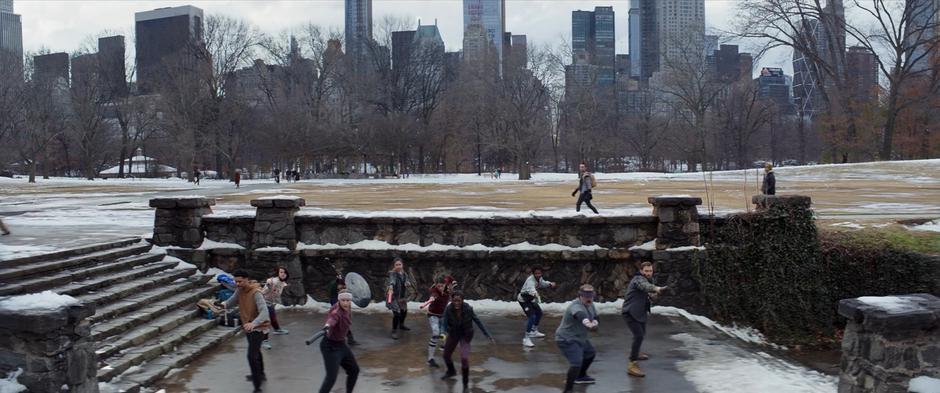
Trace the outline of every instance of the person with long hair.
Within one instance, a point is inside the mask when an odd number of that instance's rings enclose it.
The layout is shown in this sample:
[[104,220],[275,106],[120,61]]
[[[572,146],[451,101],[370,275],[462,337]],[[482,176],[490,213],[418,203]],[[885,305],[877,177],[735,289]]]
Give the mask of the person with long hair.
[[[267,305],[270,321],[273,328],[273,334],[280,335],[288,334],[290,332],[286,329],[282,329],[278,321],[275,308],[277,304],[282,304],[281,296],[284,289],[288,285],[289,273],[286,267],[282,266],[277,266],[274,276],[267,279],[262,290],[262,294]],[[265,340],[262,345],[267,349],[273,348],[269,340]]]
[[411,329],[405,326],[405,320],[407,316],[407,287],[410,279],[408,275],[404,270],[404,264],[402,258],[396,256],[393,261],[393,267],[388,276],[386,296],[386,307],[393,312],[392,334],[392,338],[396,340],[399,338],[398,331],[408,331]]
[[352,325],[351,316],[352,294],[343,289],[338,295],[338,303],[332,306],[329,312],[323,328],[326,332],[320,344],[321,353],[323,357],[326,375],[319,391],[321,393],[330,393],[337,379],[339,367],[343,368],[347,375],[346,384],[346,392],[353,392],[360,370],[354,355],[346,342],[349,330]]

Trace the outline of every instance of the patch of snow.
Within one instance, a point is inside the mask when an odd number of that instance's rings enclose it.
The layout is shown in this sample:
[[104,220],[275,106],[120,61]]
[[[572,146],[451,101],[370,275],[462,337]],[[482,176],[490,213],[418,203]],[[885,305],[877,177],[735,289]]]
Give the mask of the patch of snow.
[[656,249],[656,239],[653,239],[653,240],[646,242],[641,245],[637,246],[633,246],[628,249],[630,250],[643,250],[652,251]]
[[666,249],[666,251],[680,252],[683,251],[704,250],[705,250],[705,246],[683,246],[681,247],[675,247]]
[[197,266],[172,256],[167,256],[163,258],[163,262],[177,262],[177,265],[172,269],[177,270],[182,270],[193,269],[197,268]]
[[18,393],[27,391],[27,388],[23,384],[18,383],[17,378],[23,371],[20,367],[18,369],[8,374],[6,378],[0,379],[0,393]]
[[269,196],[257,198],[255,199],[262,200],[277,200],[281,199],[294,200],[299,200],[304,198],[297,196],[280,195],[276,195],[274,196]]
[[940,393],[940,379],[928,377],[929,376],[920,376],[910,380],[908,390],[909,393]]
[[[0,244],[0,261],[10,259],[26,257],[42,254],[58,250],[58,247],[51,245],[38,245],[26,244],[22,245],[4,244]],[[17,229],[10,229],[15,231]]]
[[512,251],[573,251],[571,252],[605,250],[605,248],[595,245],[585,245],[577,247],[571,247],[553,243],[542,245],[535,245],[528,242],[524,242],[502,247],[490,247],[479,244],[464,246],[443,245],[436,243],[426,246],[410,243],[399,245],[394,245],[384,241],[376,240],[363,240],[353,244],[339,245],[330,243],[310,245],[302,243],[298,243],[297,249],[315,249],[322,250],[345,249],[406,251],[419,252],[442,251],[484,251],[489,252]]
[[212,239],[205,238],[200,246],[196,250],[209,250],[222,248],[235,249],[244,249],[244,247],[240,245],[235,243],[219,242],[211,240]]
[[651,312],[652,314],[657,315],[675,317],[681,317],[693,322],[695,322],[729,336],[751,344],[765,345],[775,349],[786,350],[786,347],[769,342],[760,332],[753,328],[747,327],[740,327],[736,325],[726,326],[714,321],[707,317],[690,313],[684,309],[668,306],[653,306]]
[[940,232],[940,220],[935,220],[930,222],[919,225],[909,227],[910,229],[919,231],[923,231]]
[[874,296],[867,296],[856,298],[860,301],[869,305],[877,307],[883,310],[889,314],[896,314],[919,310],[922,308],[917,302],[910,299],[893,296],[884,296],[880,297]]
[[855,229],[863,229],[866,227],[863,225],[858,223],[852,222],[842,222],[838,223],[830,224],[830,226],[841,227]]
[[266,247],[255,249],[255,251],[265,252],[266,251],[290,251],[289,249],[285,247],[281,247],[269,246],[270,247]]
[[231,274],[217,267],[210,267],[205,273],[205,274],[214,276],[213,277],[211,282],[215,282],[215,277],[221,274],[229,275]]
[[48,290],[43,292],[9,297],[0,300],[0,309],[15,311],[54,311],[66,307],[80,304],[79,300],[67,295],[60,295]]
[[676,364],[678,370],[702,393],[726,393],[732,385],[734,391],[749,392],[798,393],[830,393],[836,391],[838,379],[791,363],[762,352],[752,352],[735,346],[697,337],[687,333],[681,333],[670,336],[683,344],[681,348],[689,353],[690,359],[679,360]]

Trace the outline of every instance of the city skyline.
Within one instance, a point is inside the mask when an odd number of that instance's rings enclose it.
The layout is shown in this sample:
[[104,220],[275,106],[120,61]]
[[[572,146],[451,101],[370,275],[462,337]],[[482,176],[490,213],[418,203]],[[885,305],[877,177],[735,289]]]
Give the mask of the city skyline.
[[[23,16],[23,52],[34,52],[44,47],[54,52],[63,51],[71,53],[84,44],[87,38],[105,31],[128,36],[128,54],[134,57],[133,33],[135,13],[162,7],[189,5],[201,8],[208,14],[216,13],[243,18],[264,32],[274,34],[302,23],[311,22],[338,32],[344,32],[344,0],[284,1],[211,1],[204,0],[182,1],[141,1],[120,2],[104,1],[88,1],[80,5],[70,1],[16,2],[16,13]],[[563,40],[570,43],[571,12],[577,10],[592,10],[597,6],[612,6],[616,15],[616,53],[628,53],[628,19],[631,1],[573,1],[507,0],[506,5],[506,31],[527,35],[529,45],[556,45]],[[419,0],[374,0],[373,21],[377,23],[386,16],[410,17],[417,24],[418,19],[429,21],[436,19],[448,52],[463,48],[463,0],[448,0],[431,2]],[[735,2],[730,0],[707,0],[706,5],[706,21],[710,29],[727,29],[731,27]],[[790,69],[790,54],[771,54],[760,64]],[[99,23],[87,23],[97,19]]]

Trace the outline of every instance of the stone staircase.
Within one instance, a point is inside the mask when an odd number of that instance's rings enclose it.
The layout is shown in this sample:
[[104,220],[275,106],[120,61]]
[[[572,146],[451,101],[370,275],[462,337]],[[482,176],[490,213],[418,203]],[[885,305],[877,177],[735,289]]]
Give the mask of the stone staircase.
[[107,382],[114,391],[136,392],[157,382],[173,369],[183,367],[203,352],[236,334],[237,330],[219,326],[215,320],[208,320],[199,315],[195,306],[198,299],[213,297],[218,287],[207,283],[212,276],[200,274],[194,267],[178,268],[178,262],[164,261],[165,253],[151,252],[151,245],[139,238],[128,238],[69,250],[22,258],[0,261],[0,296],[18,295],[48,290],[73,297],[96,306],[96,314],[88,318],[91,338],[96,344],[99,382]]

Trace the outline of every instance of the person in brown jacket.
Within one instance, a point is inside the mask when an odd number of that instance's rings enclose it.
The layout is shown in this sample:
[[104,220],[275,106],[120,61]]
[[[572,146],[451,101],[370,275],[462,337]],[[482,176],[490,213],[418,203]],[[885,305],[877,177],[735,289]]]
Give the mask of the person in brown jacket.
[[236,188],[240,188],[240,184],[241,176],[240,170],[236,170],[233,177],[233,180],[236,186]]
[[222,304],[226,308],[239,307],[240,320],[248,342],[248,351],[247,356],[251,374],[247,377],[254,383],[254,393],[261,393],[261,383],[266,380],[261,349],[262,342],[266,339],[271,327],[267,306],[258,283],[250,277],[247,271],[239,269],[233,273],[237,289],[233,295]]

